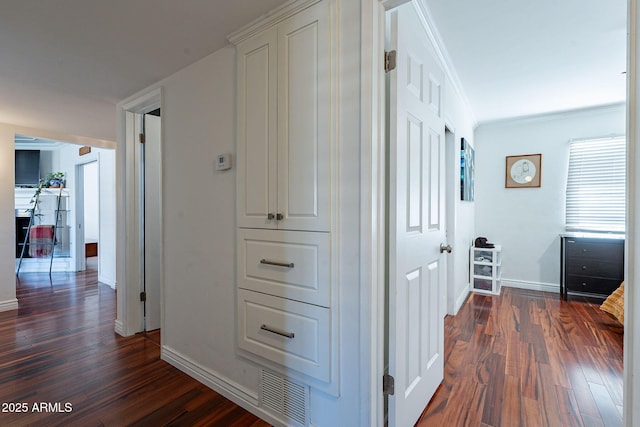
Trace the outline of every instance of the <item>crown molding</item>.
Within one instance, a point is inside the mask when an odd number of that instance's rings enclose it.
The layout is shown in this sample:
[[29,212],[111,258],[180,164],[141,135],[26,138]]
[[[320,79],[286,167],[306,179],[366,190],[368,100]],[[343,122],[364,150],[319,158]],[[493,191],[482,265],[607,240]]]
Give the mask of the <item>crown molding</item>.
[[478,127],[509,125],[523,123],[539,122],[557,120],[561,120],[577,116],[586,116],[618,111],[625,113],[626,102],[615,103],[567,110],[563,110],[520,116],[509,117],[483,121],[478,124]]
[[300,11],[322,1],[320,0],[292,0],[258,18],[247,25],[228,35],[227,39],[231,44],[236,45],[262,31],[294,15]]
[[422,22],[428,37],[434,48],[435,52],[443,67],[445,73],[450,80],[454,90],[460,99],[466,114],[471,121],[474,128],[478,125],[478,122],[472,108],[461,82],[449,55],[444,42],[439,32],[429,9],[424,0],[412,0],[418,12],[419,17]]

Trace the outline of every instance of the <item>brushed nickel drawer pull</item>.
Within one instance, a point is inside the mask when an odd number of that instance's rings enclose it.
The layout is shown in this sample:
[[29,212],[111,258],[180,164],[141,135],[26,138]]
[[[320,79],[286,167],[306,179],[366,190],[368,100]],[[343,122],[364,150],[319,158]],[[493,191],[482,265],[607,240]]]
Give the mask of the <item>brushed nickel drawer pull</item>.
[[262,324],[260,328],[262,330],[276,334],[287,338],[292,339],[294,338],[294,333],[292,332],[288,332],[278,329],[270,327],[265,324]]
[[260,262],[262,264],[272,265],[277,266],[290,268],[294,268],[294,263],[288,263],[284,262],[272,261],[265,259],[261,259]]

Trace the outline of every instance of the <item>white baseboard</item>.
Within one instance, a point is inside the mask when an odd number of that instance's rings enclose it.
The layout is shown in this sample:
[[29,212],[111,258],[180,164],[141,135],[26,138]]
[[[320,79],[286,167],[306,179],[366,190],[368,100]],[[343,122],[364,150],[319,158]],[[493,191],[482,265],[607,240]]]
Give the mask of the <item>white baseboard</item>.
[[467,284],[464,288],[462,292],[460,293],[456,299],[455,306],[455,311],[454,315],[457,314],[460,309],[465,302],[470,292],[470,284]]
[[0,304],[0,312],[9,311],[18,309],[18,301],[17,299],[13,299],[11,300],[1,301]]
[[522,281],[520,280],[502,279],[501,284],[503,286],[531,290],[555,293],[560,293],[560,285],[556,284]]
[[259,404],[259,397],[257,392],[239,384],[225,376],[217,372],[215,372],[197,363],[164,344],[161,349],[161,359],[165,361],[188,375],[212,389],[241,407],[273,425],[280,425],[282,421],[278,420],[258,406]]
[[114,329],[117,334],[124,337],[125,336],[124,326],[122,322],[120,320],[116,319],[114,323]]
[[116,285],[115,281],[109,278],[102,276],[99,275],[98,277],[98,281],[109,286],[113,289],[115,290],[116,289]]

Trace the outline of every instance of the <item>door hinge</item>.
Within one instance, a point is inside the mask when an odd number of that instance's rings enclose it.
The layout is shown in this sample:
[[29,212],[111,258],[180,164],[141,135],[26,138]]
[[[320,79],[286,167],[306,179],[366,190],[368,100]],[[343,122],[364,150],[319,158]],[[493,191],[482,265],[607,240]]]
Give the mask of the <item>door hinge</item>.
[[394,395],[395,391],[394,377],[386,373],[383,377],[383,393],[386,395]]
[[388,52],[385,51],[384,58],[384,68],[385,72],[389,72],[395,69],[396,67],[396,59],[397,51],[393,50]]
[[140,301],[142,302],[146,302],[146,292],[141,292],[140,295]]
[[140,133],[139,136],[139,142],[142,144],[146,143],[145,142],[145,135],[144,133]]

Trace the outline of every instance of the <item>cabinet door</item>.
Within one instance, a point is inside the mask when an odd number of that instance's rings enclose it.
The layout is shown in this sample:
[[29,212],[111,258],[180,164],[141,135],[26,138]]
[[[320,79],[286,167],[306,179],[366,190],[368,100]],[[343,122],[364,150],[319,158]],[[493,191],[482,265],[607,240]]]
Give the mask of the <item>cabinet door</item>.
[[278,211],[283,217],[277,228],[295,230],[329,231],[330,193],[330,156],[332,144],[333,124],[331,118],[331,102],[333,90],[329,14],[329,2],[322,2],[286,20],[278,28]]
[[[277,31],[273,29],[262,33],[243,42],[237,46],[237,97],[238,107],[237,182],[237,202],[238,226],[243,227],[276,228],[275,216],[277,208],[277,50]],[[269,214],[275,215],[269,220]]]

